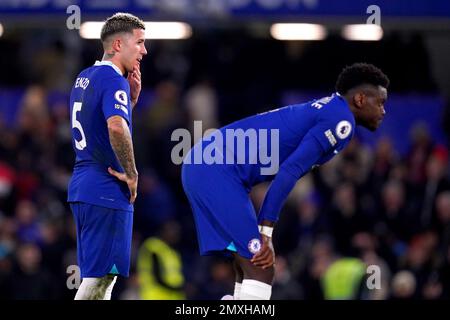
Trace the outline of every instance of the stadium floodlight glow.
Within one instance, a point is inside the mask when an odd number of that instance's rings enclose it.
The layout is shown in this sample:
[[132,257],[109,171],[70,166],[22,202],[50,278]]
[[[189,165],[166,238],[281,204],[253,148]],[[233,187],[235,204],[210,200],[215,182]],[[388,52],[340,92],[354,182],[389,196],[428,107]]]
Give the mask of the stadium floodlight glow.
[[[146,28],[145,31],[145,39],[184,39],[189,38],[192,34],[192,29],[190,25],[186,23],[180,22],[144,22]],[[101,29],[104,23],[105,22],[101,22],[89,21],[83,23],[80,28],[80,37],[87,39],[99,39],[100,37]]]
[[342,31],[342,35],[346,40],[363,41],[378,41],[382,39],[383,35],[383,29],[379,25],[373,24],[354,24],[350,25],[345,25]]
[[4,29],[2,24],[0,22],[0,38],[3,34]]
[[323,40],[327,35],[327,31],[325,27],[321,25],[317,24],[301,23],[276,23],[271,26],[270,31],[272,37],[278,40]]
[[101,29],[104,23],[105,22],[101,22],[89,21],[81,24],[79,33],[82,38],[89,39],[99,39],[100,37]]
[[145,22],[145,28],[146,26],[145,35],[146,39],[184,39],[189,38],[192,34],[192,29],[190,25],[186,23],[180,22]]

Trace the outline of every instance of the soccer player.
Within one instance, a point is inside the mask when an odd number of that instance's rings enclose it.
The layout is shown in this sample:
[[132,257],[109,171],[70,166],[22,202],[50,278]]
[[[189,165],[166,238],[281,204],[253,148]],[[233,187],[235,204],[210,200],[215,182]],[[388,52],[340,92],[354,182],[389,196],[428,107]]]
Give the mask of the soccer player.
[[[274,273],[275,255],[271,239],[274,226],[278,219],[283,203],[298,180],[315,166],[325,163],[338,153],[348,144],[354,133],[355,123],[373,131],[380,125],[385,114],[384,104],[387,98],[388,78],[381,70],[371,64],[356,63],[343,69],[336,82],[336,92],[330,96],[301,104],[292,105],[253,116],[232,123],[205,137],[193,147],[185,158],[182,169],[182,180],[184,189],[192,208],[198,236],[200,253],[204,255],[219,253],[234,257],[234,265],[236,277],[234,300],[270,300]],[[216,142],[218,134],[226,137],[229,130],[247,130],[252,129],[278,130],[278,149],[270,147],[271,152],[278,152],[279,160],[278,171],[270,175],[262,174],[262,161],[251,162],[255,153],[244,156],[234,149],[234,141],[230,142],[228,138],[221,138],[225,143],[222,148],[210,145]],[[248,195],[253,185],[272,179],[258,216]],[[215,161],[206,164],[198,162],[198,155],[209,147],[215,151]],[[249,144],[245,144],[245,152],[252,148]],[[234,156],[234,161],[228,161],[228,155]],[[225,157],[226,153],[227,159],[218,160],[217,156]]]
[[107,19],[101,30],[101,39],[104,51],[103,59],[80,73],[75,80],[71,93],[70,102],[73,143],[76,159],[73,174],[68,187],[68,200],[75,219],[77,231],[77,250],[78,262],[83,280],[75,296],[75,300],[109,300],[118,274],[127,278],[129,271],[133,216],[133,204],[137,195],[138,174],[135,163],[132,139],[132,111],[137,102],[141,89],[140,61],[147,52],[145,46],[145,27],[143,21],[133,15],[125,13],[117,13]]

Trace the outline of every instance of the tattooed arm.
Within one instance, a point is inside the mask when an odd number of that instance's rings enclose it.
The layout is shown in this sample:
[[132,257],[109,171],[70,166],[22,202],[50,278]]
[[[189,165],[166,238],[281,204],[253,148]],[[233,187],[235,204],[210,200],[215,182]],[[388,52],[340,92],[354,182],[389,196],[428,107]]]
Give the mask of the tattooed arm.
[[121,173],[116,171],[111,168],[108,168],[109,173],[113,175],[120,180],[126,182],[129,188],[131,194],[130,203],[134,203],[137,195],[137,190],[138,174],[135,163],[131,134],[125,119],[119,116],[113,116],[107,119],[107,122],[110,142],[114,152],[120,164],[126,173]]

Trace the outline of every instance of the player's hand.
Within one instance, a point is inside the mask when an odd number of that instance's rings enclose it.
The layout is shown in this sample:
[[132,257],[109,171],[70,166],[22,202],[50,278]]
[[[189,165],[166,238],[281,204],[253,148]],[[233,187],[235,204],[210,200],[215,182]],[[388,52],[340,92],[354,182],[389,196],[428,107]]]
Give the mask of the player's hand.
[[272,242],[272,238],[261,234],[262,241],[262,245],[261,250],[256,253],[251,260],[251,261],[255,266],[259,266],[263,269],[269,268],[275,264],[275,254]]
[[121,173],[116,171],[110,167],[108,167],[108,172],[112,175],[116,177],[118,179],[126,183],[127,183],[131,195],[130,198],[130,203],[134,203],[137,196],[137,190],[138,178],[137,176],[133,177],[129,177],[126,173]]
[[130,87],[130,91],[132,106],[133,107],[135,106],[138,100],[140,94],[141,88],[141,73],[138,66],[133,67],[133,71],[128,73],[128,75],[127,79],[129,83]]

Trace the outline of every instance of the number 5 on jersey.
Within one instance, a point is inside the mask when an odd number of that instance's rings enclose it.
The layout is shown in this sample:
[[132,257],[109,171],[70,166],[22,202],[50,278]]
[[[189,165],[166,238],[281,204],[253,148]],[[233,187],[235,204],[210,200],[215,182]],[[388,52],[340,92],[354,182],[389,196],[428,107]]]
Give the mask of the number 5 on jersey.
[[82,106],[82,102],[74,102],[72,113],[72,128],[74,128],[78,129],[81,135],[81,140],[79,141],[74,138],[75,142],[75,147],[79,150],[83,150],[87,145],[87,144],[84,132],[81,123],[76,119],[76,115],[78,111],[81,111]]

